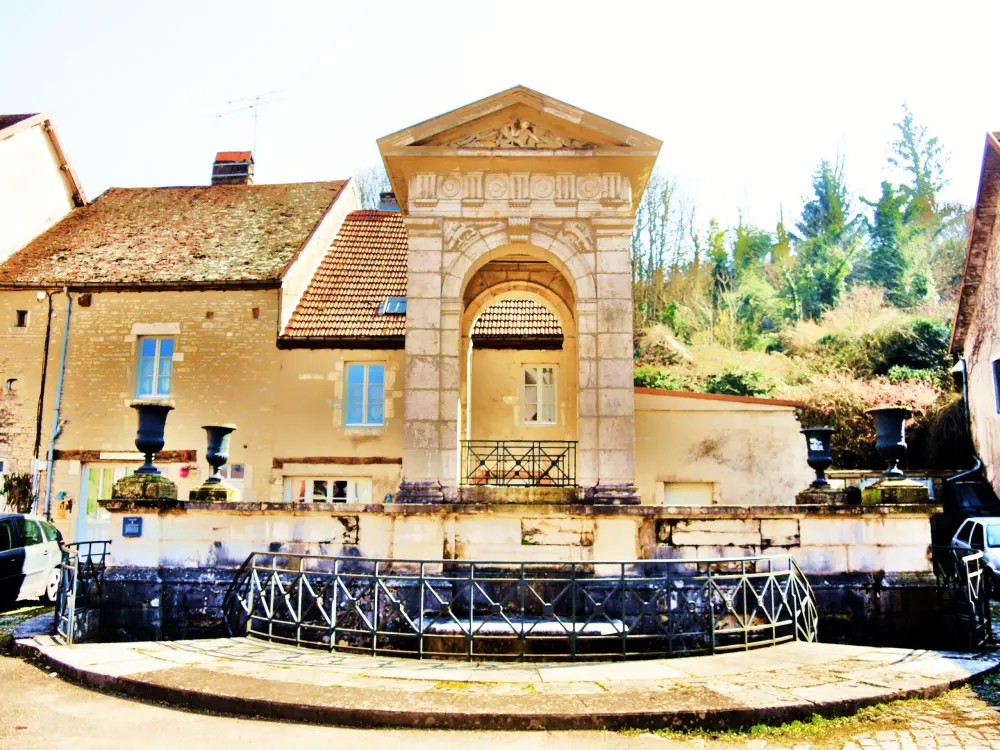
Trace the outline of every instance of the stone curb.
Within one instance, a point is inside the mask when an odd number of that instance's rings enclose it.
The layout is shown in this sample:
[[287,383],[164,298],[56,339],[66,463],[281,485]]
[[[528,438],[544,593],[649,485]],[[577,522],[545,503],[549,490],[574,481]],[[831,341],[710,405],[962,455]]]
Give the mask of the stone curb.
[[472,730],[617,730],[694,729],[721,730],[745,728],[757,724],[773,725],[810,718],[814,715],[829,717],[845,716],[877,704],[914,698],[931,699],[962,686],[971,680],[1000,670],[1000,663],[973,675],[959,679],[945,680],[926,687],[895,690],[887,687],[883,694],[816,703],[807,701],[783,706],[663,710],[543,711],[532,713],[468,712],[457,706],[447,710],[413,710],[350,705],[346,699],[342,705],[323,705],[257,698],[170,686],[132,677],[106,675],[72,666],[53,658],[28,641],[16,641],[14,654],[27,658],[37,665],[45,665],[61,676],[82,686],[135,699],[163,703],[187,710],[245,717],[323,725],[358,727],[385,727]]

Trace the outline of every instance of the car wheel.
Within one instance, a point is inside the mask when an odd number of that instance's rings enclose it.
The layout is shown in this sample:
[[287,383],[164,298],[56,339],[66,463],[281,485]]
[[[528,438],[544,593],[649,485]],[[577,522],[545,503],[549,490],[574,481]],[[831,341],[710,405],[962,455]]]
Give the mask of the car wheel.
[[51,604],[56,602],[60,583],[60,568],[53,568],[46,585],[46,588],[41,598],[45,602]]

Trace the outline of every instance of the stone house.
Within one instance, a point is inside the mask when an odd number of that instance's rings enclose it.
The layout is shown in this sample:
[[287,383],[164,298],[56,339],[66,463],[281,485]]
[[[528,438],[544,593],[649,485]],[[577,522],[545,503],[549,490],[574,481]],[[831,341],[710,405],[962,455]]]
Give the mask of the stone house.
[[1000,491],[1000,337],[998,333],[1000,309],[1000,266],[998,262],[1000,235],[996,225],[1000,195],[1000,133],[987,133],[977,193],[951,342],[951,352],[961,357],[964,367],[973,438],[977,452],[983,461],[987,477],[995,491]]

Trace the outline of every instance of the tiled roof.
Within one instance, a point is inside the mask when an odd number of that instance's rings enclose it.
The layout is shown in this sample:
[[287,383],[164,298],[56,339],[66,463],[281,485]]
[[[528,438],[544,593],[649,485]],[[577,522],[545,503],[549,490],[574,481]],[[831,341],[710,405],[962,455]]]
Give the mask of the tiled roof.
[[[349,214],[299,302],[281,338],[282,346],[334,346],[352,339],[366,339],[376,342],[401,344],[406,328],[406,314],[379,314],[379,307],[390,297],[405,297],[407,290],[407,237],[402,215],[393,211],[361,210]],[[529,300],[499,300],[481,315],[474,333],[496,338],[532,336],[561,337],[563,332],[556,317],[541,305]]]
[[473,338],[480,338],[534,336],[548,336],[561,337],[564,333],[555,315],[542,305],[530,299],[504,299],[492,304],[481,313],[472,330]]
[[4,129],[25,120],[35,116],[35,114],[0,114],[0,130]]
[[219,283],[276,282],[344,187],[344,181],[290,184],[167,188],[112,188],[90,204],[77,209],[0,265],[0,285],[78,285],[141,286]]
[[330,339],[364,337],[402,337],[405,332],[405,314],[378,315],[378,308],[389,296],[406,296],[407,274],[407,235],[400,212],[364,210],[353,212],[346,217],[336,238],[317,270],[284,331],[283,337],[291,339]]

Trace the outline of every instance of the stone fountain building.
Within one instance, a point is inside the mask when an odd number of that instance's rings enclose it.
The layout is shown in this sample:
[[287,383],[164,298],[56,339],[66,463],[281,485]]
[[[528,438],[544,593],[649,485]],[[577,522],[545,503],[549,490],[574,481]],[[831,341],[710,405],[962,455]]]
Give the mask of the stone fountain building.
[[[40,506],[70,539],[110,538],[121,592],[112,622],[142,622],[156,633],[182,631],[192,610],[211,609],[234,566],[255,550],[412,559],[491,559],[595,562],[660,557],[714,557],[792,550],[807,573],[854,576],[929,574],[930,508],[831,508],[795,506],[795,496],[811,479],[793,402],[634,389],[630,244],[635,212],[662,144],[658,139],[519,86],[379,139],[378,144],[394,191],[380,210],[361,210],[351,181],[254,186],[252,154],[220,152],[211,187],[114,189],[26,233],[33,238],[0,263],[0,407],[0,472],[33,472]],[[177,503],[115,502],[110,495],[115,481],[139,466],[131,401],[151,398],[174,403],[158,464],[180,491]],[[225,504],[185,500],[206,476],[204,423],[236,423],[226,475],[239,500]]]

